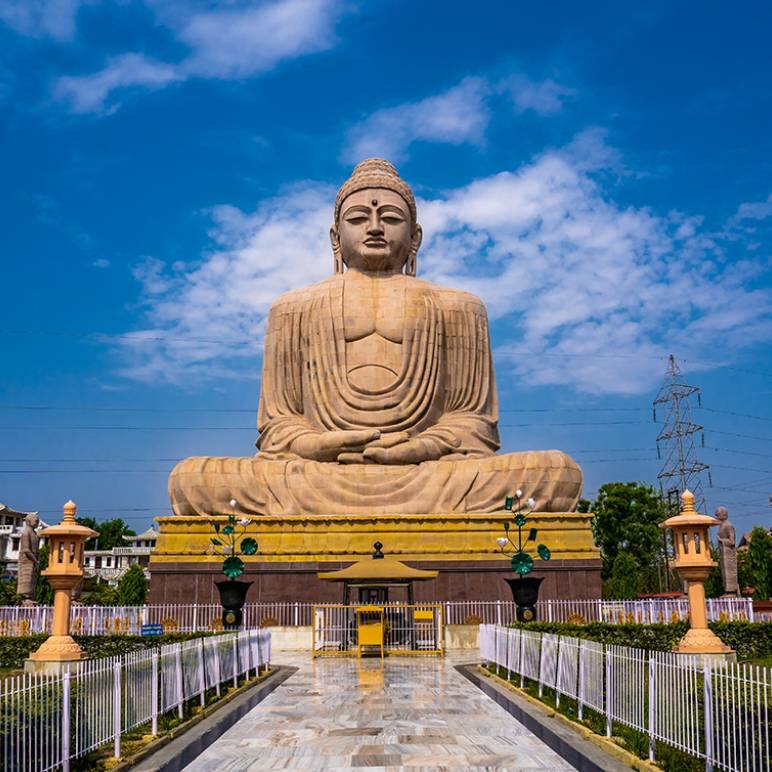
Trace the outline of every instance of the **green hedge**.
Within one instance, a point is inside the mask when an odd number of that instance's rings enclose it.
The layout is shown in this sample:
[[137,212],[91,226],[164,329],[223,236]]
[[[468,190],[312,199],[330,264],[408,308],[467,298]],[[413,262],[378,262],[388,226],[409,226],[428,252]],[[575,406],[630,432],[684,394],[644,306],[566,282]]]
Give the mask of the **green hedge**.
[[[580,625],[564,623],[532,622],[530,623],[517,623],[512,626],[532,631],[557,634],[592,640],[608,644],[621,645],[659,651],[670,651],[688,630],[688,622],[655,625],[594,623]],[[746,659],[772,656],[772,622],[727,622],[712,622],[709,627],[728,645],[736,651],[739,659]]]
[[[94,658],[122,655],[130,652],[205,636],[210,633],[172,633],[159,636],[114,635],[98,636],[73,636],[74,640],[78,643],[86,656]],[[33,652],[49,637],[45,634],[20,637],[0,637],[0,668],[9,669],[19,669],[23,667],[25,659]]]

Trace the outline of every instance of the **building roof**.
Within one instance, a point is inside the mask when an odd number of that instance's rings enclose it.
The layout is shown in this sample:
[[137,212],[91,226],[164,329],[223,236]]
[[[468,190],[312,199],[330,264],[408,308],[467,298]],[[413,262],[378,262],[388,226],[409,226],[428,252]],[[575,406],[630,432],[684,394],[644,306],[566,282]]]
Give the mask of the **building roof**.
[[4,504],[0,503],[0,515],[14,515],[23,518],[30,514],[38,515],[38,512],[16,511]]
[[124,535],[122,538],[126,541],[132,542],[140,540],[158,539],[158,532],[151,526],[143,532],[137,535],[132,536]]
[[336,581],[374,581],[381,582],[393,580],[426,580],[436,578],[438,571],[430,571],[413,568],[393,558],[384,558],[376,559],[369,557],[340,570],[329,572],[318,572],[318,577],[323,580]]

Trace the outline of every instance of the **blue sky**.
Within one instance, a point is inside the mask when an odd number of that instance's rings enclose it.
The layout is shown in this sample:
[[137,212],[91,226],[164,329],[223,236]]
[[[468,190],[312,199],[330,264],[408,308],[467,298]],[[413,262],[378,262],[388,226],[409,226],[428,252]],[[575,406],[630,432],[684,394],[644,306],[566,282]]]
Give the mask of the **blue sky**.
[[707,427],[700,459],[713,465],[707,505],[726,504],[740,531],[770,521],[772,484],[772,291],[770,254],[772,214],[772,61],[767,48],[772,11],[760,1],[732,10],[722,3],[581,3],[362,3],[322,0],[226,1],[0,0],[0,124],[3,300],[0,333],[4,367],[0,391],[0,502],[52,516],[69,497],[98,519],[122,515],[139,529],[168,510],[165,476],[178,458],[195,454],[247,455],[253,450],[263,327],[268,306],[280,292],[327,276],[333,267],[327,237],[335,191],[356,161],[373,153],[391,158],[416,191],[425,238],[418,265],[421,276],[478,292],[489,307],[499,387],[503,449],[562,448],[583,465],[589,496],[606,480],[655,480],[658,470],[650,408],[672,351],[704,397],[694,419]]

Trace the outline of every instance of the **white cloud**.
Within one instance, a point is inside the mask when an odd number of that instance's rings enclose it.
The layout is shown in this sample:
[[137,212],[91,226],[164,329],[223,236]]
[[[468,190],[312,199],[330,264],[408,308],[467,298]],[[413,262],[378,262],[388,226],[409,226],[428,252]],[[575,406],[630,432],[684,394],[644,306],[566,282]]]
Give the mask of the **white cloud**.
[[[615,162],[615,154],[598,152],[598,133],[592,142],[585,135],[564,149],[547,152],[520,168],[478,179],[437,199],[419,202],[419,216],[426,236],[418,263],[421,277],[478,293],[489,307],[499,367],[514,369],[527,384],[557,384],[585,392],[631,394],[649,392],[661,377],[663,358],[672,350],[689,361],[690,370],[720,364],[747,345],[772,339],[772,301],[769,290],[751,289],[766,265],[741,254],[742,242],[723,243],[722,237],[705,230],[699,216],[657,215],[644,208],[622,207],[611,199],[597,176]],[[152,262],[139,277],[145,289],[149,327],[143,334],[167,340],[132,344],[131,361],[124,374],[141,378],[175,377],[183,380],[191,367],[197,375],[216,372],[224,361],[236,373],[234,357],[252,356],[250,376],[258,369],[256,357],[268,308],[279,293],[330,275],[332,259],[326,233],[332,216],[333,188],[305,184],[265,202],[251,215],[227,206],[214,209],[214,250],[192,269],[167,271]],[[254,346],[196,343],[190,340],[254,341]],[[723,254],[727,245],[737,251],[732,262]]]
[[490,88],[483,79],[469,77],[444,93],[415,102],[378,110],[350,130],[344,160],[355,162],[371,156],[380,156],[399,161],[414,141],[433,141],[457,144],[481,142],[489,120],[489,111],[484,100]]
[[180,43],[187,47],[187,54],[177,62],[162,61],[139,53],[128,53],[112,58],[100,71],[80,76],[61,77],[54,86],[54,96],[68,103],[74,112],[110,113],[119,108],[120,93],[126,89],[140,87],[155,89],[192,77],[217,78],[248,78],[270,71],[283,61],[332,48],[336,44],[335,26],[343,11],[340,0],[288,0],[229,2],[203,6],[193,3],[169,3],[146,0],[156,11],[159,23],[167,28]]
[[517,112],[532,111],[540,115],[550,115],[558,113],[562,108],[564,101],[574,95],[575,91],[560,84],[551,79],[547,79],[543,81],[534,81],[522,74],[515,74],[501,82],[500,86],[510,97]]
[[186,74],[208,77],[231,78],[247,77],[267,71],[283,60],[330,49],[335,45],[334,24],[338,15],[334,3],[329,0],[284,0],[254,7],[229,8],[196,14],[189,18],[179,30],[179,38],[191,48],[191,54],[181,67]]
[[482,145],[492,113],[500,109],[502,94],[510,103],[515,113],[533,111],[541,115],[550,115],[561,111],[564,99],[576,93],[552,80],[534,81],[522,74],[514,74],[496,83],[481,77],[468,77],[445,92],[416,101],[377,110],[350,129],[343,156],[344,160],[355,163],[367,157],[380,156],[397,161],[404,159],[411,145],[416,142],[429,141],[458,145],[463,144]]
[[95,4],[99,0],[0,0],[0,20],[20,34],[32,37],[49,37],[61,41],[72,40],[76,31],[76,17],[81,7],[88,4]]
[[[263,202],[253,214],[247,214],[232,206],[222,205],[212,209],[214,249],[195,265],[176,264],[168,271],[160,260],[146,257],[134,271],[143,289],[142,302],[146,308],[149,327],[120,341],[129,357],[122,374],[141,380],[183,381],[192,374],[202,377],[240,374],[251,378],[257,374],[257,356],[261,347],[265,321],[271,304],[280,294],[302,284],[315,282],[330,274],[333,265],[328,233],[332,217],[330,206],[336,191],[331,187],[308,182],[295,186],[276,198]],[[253,358],[256,364],[222,370],[222,362]]]
[[745,220],[763,220],[772,217],[772,194],[770,194],[765,201],[757,202],[748,202],[740,205],[733,221],[738,222]]
[[68,102],[72,111],[76,113],[109,113],[118,108],[117,104],[108,105],[107,100],[110,94],[118,89],[141,86],[150,89],[157,89],[181,78],[175,67],[149,59],[140,54],[130,53],[116,57],[108,62],[107,66],[102,70],[86,76],[68,76],[59,78],[54,89],[55,98]]

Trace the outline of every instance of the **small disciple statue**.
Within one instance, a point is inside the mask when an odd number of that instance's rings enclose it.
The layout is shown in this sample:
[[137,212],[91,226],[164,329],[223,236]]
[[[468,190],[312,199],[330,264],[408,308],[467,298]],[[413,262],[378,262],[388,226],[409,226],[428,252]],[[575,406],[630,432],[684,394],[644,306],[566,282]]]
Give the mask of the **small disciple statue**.
[[416,277],[417,255],[422,239],[413,192],[389,162],[374,157],[359,164],[337,194],[331,236],[335,274],[319,283],[284,294],[272,306],[267,323],[258,422],[258,454],[240,458],[192,457],[179,463],[169,477],[169,492],[174,513],[187,516],[231,513],[230,499],[236,499],[239,513],[272,515],[491,513],[502,509],[505,498],[518,488],[544,512],[574,511],[582,489],[582,471],[570,457],[556,450],[499,454],[498,409],[486,310],[480,299],[469,292],[442,287]]
[[39,525],[39,519],[37,514],[31,513],[26,515],[20,540],[17,581],[17,594],[26,598],[28,604],[34,601],[37,579],[39,556],[39,540],[36,529]]
[[717,535],[719,554],[719,561],[723,587],[725,596],[740,596],[738,577],[735,528],[728,518],[728,511],[725,507],[721,506],[715,510],[715,517],[721,521]]

